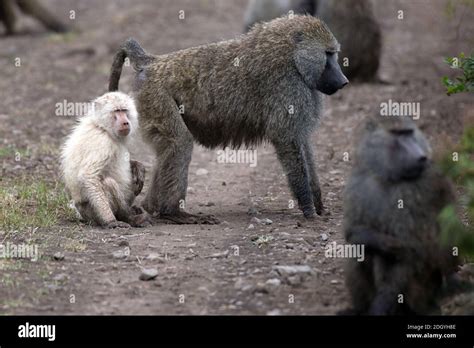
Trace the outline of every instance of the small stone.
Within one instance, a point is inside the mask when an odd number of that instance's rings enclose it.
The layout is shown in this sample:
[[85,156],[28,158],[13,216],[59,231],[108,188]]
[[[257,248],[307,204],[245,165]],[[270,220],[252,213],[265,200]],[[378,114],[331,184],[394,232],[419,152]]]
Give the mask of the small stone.
[[273,221],[267,218],[263,219],[261,221],[262,224],[266,225],[270,225],[274,222]]
[[280,275],[292,275],[300,273],[312,273],[312,269],[307,265],[298,265],[290,266],[284,265],[286,266],[281,265],[283,266],[273,266],[273,269],[277,271]]
[[254,224],[249,224],[249,227],[248,225],[247,230],[251,230],[255,229],[255,228]]
[[255,287],[253,288],[253,292],[255,293],[268,294],[269,292],[269,290],[264,283],[257,283]]
[[127,247],[126,248],[118,250],[112,253],[112,257],[116,259],[124,259],[128,258],[129,255],[130,257],[130,249],[131,248]]
[[330,283],[333,284],[339,284],[340,283],[339,280],[331,280]]
[[53,255],[53,259],[57,261],[60,261],[64,260],[65,257],[63,253],[59,252],[57,252]]
[[208,170],[207,170],[203,168],[199,168],[196,172],[196,175],[201,176],[206,175],[208,174]]
[[277,278],[271,278],[273,279],[269,279],[264,283],[267,285],[273,287],[277,287],[281,285],[281,281]]
[[143,281],[147,281],[155,279],[158,275],[158,270],[156,269],[150,268],[148,269],[143,269],[141,275],[140,273],[139,279]]
[[323,241],[327,241],[329,237],[328,236],[326,233],[322,233],[324,234],[321,234],[321,238]]

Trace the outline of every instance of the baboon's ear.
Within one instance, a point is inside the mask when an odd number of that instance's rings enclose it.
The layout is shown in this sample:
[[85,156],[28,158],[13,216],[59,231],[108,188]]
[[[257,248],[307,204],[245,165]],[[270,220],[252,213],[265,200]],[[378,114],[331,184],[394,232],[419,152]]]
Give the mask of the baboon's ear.
[[309,88],[314,89],[317,87],[317,81],[321,72],[318,68],[318,62],[314,54],[306,49],[297,49],[294,58],[296,67],[306,84]]

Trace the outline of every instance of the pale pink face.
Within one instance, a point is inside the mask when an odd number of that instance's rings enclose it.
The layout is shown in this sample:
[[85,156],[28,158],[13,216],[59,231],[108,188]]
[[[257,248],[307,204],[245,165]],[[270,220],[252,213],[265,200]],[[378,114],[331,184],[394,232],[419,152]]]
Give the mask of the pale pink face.
[[114,128],[118,136],[125,137],[129,135],[131,131],[131,127],[130,122],[128,116],[127,110],[116,110],[112,112],[114,118],[113,122],[114,126]]

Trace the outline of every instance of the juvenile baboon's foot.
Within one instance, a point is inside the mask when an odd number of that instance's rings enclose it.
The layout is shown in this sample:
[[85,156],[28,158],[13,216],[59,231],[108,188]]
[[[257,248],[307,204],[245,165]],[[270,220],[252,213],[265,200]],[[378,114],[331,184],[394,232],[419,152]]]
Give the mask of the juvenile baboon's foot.
[[131,208],[133,214],[135,215],[139,215],[145,213],[144,209],[141,208],[141,207],[134,205]]
[[125,222],[121,221],[115,221],[111,222],[106,225],[105,226],[106,229],[112,229],[121,228],[126,229],[131,228],[131,225]]
[[212,225],[221,223],[220,221],[212,215],[196,215],[188,213],[183,211],[180,211],[174,214],[160,214],[160,220],[164,220],[165,223],[176,224],[207,224]]
[[[146,199],[142,202],[141,206],[142,210],[143,210],[151,215],[151,216],[156,217],[159,215],[159,211],[160,211],[159,205],[149,201],[150,200]],[[134,211],[137,211],[138,206],[132,206],[132,209],[134,209]]]
[[153,225],[153,220],[151,216],[147,213],[146,212],[142,212],[142,213],[135,215],[130,218],[130,222],[131,226],[141,228],[145,227],[149,227]]

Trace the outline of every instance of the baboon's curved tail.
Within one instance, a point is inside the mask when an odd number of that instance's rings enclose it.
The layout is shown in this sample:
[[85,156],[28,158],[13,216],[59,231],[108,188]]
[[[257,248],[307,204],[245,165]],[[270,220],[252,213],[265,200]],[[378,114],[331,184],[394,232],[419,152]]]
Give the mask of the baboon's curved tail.
[[153,57],[145,52],[144,50],[134,38],[130,38],[120,47],[119,51],[115,55],[111,70],[109,81],[109,91],[117,91],[119,86],[119,82],[121,75],[123,65],[126,58],[128,57],[135,70],[139,71],[153,60]]

